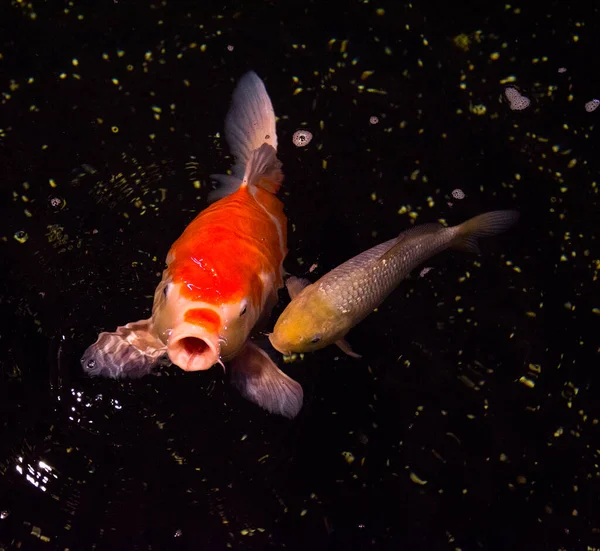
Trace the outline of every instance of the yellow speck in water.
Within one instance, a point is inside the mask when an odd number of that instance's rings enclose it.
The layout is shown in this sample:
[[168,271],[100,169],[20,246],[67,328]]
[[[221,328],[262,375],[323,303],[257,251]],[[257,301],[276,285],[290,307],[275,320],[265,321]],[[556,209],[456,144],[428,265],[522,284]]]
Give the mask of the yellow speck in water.
[[49,181],[49,183],[50,187],[55,188],[57,187],[57,185],[54,179],[50,178]]
[[355,461],[355,457],[351,452],[347,451],[343,451],[342,454],[342,455],[348,464],[350,464],[354,462]]
[[26,242],[28,239],[28,235],[26,232],[22,231],[17,231],[13,236],[16,241],[22,244]]
[[369,70],[363,71],[360,78],[364,81],[365,80],[369,77],[374,74],[375,71]]
[[490,54],[490,59],[496,61],[494,60],[498,60],[500,58],[500,54],[497,52],[492,52],[494,53]]
[[529,388],[533,388],[535,387],[535,383],[534,381],[523,376],[521,378],[520,376],[519,382],[520,382]]
[[112,78],[111,80],[114,85],[119,85],[119,80],[116,78]]
[[379,9],[376,9],[376,14],[379,16],[384,16],[385,14],[385,9],[381,8],[377,8]]
[[577,163],[577,159],[573,158],[575,159],[571,159],[568,164],[568,168],[573,168]]
[[376,201],[377,200],[377,196],[375,192],[371,193],[371,197],[370,195],[372,201]]
[[79,65],[79,63],[78,59],[74,58],[72,60],[73,67],[74,65],[75,67]]
[[464,33],[456,36],[453,39],[454,44],[460,49],[464,51],[468,51],[470,46],[470,41],[469,37],[465,34]]
[[116,134],[117,133],[119,132],[119,127],[117,126],[112,126],[111,129],[112,132]]
[[409,476],[410,476],[410,480],[415,483],[421,485],[426,485],[428,481],[424,480],[423,480],[417,475],[413,472],[411,472]]

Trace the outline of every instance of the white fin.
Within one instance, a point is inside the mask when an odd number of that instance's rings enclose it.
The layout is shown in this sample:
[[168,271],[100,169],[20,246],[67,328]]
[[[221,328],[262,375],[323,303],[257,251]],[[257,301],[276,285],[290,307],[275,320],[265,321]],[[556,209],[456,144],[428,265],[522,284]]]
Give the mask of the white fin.
[[494,211],[476,216],[457,226],[458,234],[451,244],[452,248],[461,249],[470,252],[479,253],[479,248],[477,242],[478,238],[496,235],[504,232],[517,222],[520,214],[516,211],[505,210],[507,211]]
[[272,413],[278,414],[291,419],[297,416],[302,407],[303,399],[303,391],[301,385],[292,379],[280,370],[264,351],[248,340],[243,349],[230,363],[230,372],[231,382],[245,398]]
[[350,345],[346,340],[342,339],[339,340],[334,343],[345,353],[349,356],[350,356],[357,359],[363,357],[353,351],[351,346]]
[[405,240],[410,237],[414,238],[418,236],[436,233],[444,227],[438,223],[426,223],[406,230],[399,235],[395,243],[384,253],[383,253],[379,259],[380,262],[388,260],[397,254],[404,246]]
[[312,284],[309,280],[302,278],[298,278],[294,276],[288,278],[286,282],[286,286],[290,299],[294,299],[302,290]]
[[225,137],[236,160],[232,170],[232,175],[212,175],[211,178],[215,179],[223,186],[210,194],[209,201],[223,197],[237,190],[241,186],[243,177],[248,171],[248,164],[254,152],[266,143],[272,147],[275,153],[277,149],[277,140],[275,115],[270,98],[261,79],[252,71],[242,77],[233,93],[232,104],[225,121]]
[[272,193],[276,193],[279,189],[283,178],[283,174],[281,170],[281,163],[277,158],[275,149],[267,143],[265,143],[253,152],[246,166],[246,170],[243,178],[242,185],[255,186],[261,187]]
[[161,366],[166,353],[166,347],[155,334],[151,318],[117,327],[117,331],[110,333],[106,332],[100,333],[97,341],[86,349],[80,361],[86,373],[90,376],[100,376],[114,378],[139,378],[149,374],[155,374],[157,368]]

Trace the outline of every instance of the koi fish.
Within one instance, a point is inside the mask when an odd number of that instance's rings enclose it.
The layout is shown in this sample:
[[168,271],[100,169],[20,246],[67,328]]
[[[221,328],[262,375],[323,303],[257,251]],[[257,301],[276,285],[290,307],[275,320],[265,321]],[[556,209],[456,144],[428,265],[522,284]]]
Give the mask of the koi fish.
[[346,334],[384,301],[387,297],[410,272],[428,259],[448,248],[455,248],[478,253],[477,239],[498,234],[510,228],[518,219],[518,213],[514,211],[495,211],[480,215],[454,227],[444,227],[437,223],[420,225],[403,232],[396,238],[380,244],[352,258],[331,271],[312,284],[305,279],[289,278],[286,282],[291,301],[279,317],[269,339],[274,348],[284,354],[316,351],[334,343],[350,356],[359,357],[345,340]]
[[89,375],[119,378],[137,378],[153,372],[167,356],[171,362],[185,371],[203,371],[214,365],[227,363],[231,381],[244,397],[271,412],[294,418],[302,407],[303,392],[301,386],[282,372],[264,351],[251,342],[250,335],[257,324],[267,319],[277,299],[277,292],[283,285],[283,261],[287,253],[287,222],[282,203],[276,196],[283,180],[282,166],[277,157],[276,119],[272,104],[262,80],[251,71],[241,78],[233,94],[232,104],[225,120],[225,136],[236,161],[230,175],[211,175],[221,185],[209,198],[215,201],[194,219],[170,248],[161,280],[155,291],[151,318],[118,326],[115,332],[103,332],[81,357],[82,366]]

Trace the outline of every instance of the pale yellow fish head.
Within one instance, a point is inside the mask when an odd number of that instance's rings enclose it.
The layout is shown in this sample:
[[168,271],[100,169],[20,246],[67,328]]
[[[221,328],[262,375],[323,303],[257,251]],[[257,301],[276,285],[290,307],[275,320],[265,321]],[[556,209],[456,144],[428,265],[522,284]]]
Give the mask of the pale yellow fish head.
[[312,352],[330,345],[343,336],[345,331],[342,329],[343,321],[336,309],[331,306],[325,297],[321,296],[316,288],[309,288],[292,300],[277,320],[273,331],[269,336],[269,340],[274,348],[283,354]]
[[191,294],[183,282],[172,282],[168,269],[164,271],[162,282],[156,288],[152,317],[155,333],[166,346],[168,356],[173,363],[185,371],[196,371],[209,369],[212,365],[229,360],[240,351],[260,313],[260,309],[250,297],[242,296],[230,302],[212,301],[201,293],[196,296]]

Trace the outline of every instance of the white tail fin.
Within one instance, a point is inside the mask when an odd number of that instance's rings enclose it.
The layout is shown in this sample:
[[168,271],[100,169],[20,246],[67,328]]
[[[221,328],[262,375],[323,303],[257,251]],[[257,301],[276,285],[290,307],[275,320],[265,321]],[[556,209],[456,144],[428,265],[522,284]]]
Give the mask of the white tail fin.
[[[225,121],[225,136],[236,162],[232,168],[232,175],[210,175],[221,185],[208,196],[211,201],[221,198],[239,189],[243,182],[247,178],[245,183],[261,185],[256,181],[252,182],[252,175],[249,171],[249,163],[255,151],[259,149],[264,143],[270,146],[269,162],[265,163],[265,158],[260,164],[261,170],[254,169],[253,173],[263,175],[268,179],[272,179],[269,173],[269,164],[274,169],[273,158],[276,160],[277,141],[275,115],[270,98],[261,79],[253,72],[249,72],[242,77],[233,93],[232,104]],[[266,149],[259,157],[267,156]],[[276,167],[279,172],[280,164]]]
[[479,248],[477,242],[478,238],[493,236],[504,232],[516,223],[520,214],[516,211],[505,210],[503,211],[493,211],[473,217],[456,227],[457,231],[457,235],[451,244],[452,248],[461,249],[471,252],[479,253]]

